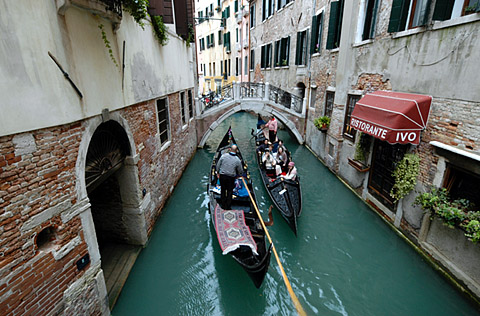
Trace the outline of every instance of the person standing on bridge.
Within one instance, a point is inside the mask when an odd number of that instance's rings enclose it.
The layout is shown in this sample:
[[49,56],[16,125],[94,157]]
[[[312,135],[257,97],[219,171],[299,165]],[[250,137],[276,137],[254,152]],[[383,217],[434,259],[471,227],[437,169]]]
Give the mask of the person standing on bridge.
[[217,177],[219,177],[221,189],[221,205],[223,209],[230,209],[232,200],[233,190],[235,187],[235,180],[236,176],[241,176],[243,172],[241,160],[237,157],[237,147],[234,143],[231,147],[229,152],[223,154],[218,161],[216,167],[217,173]]
[[269,139],[272,144],[276,141],[276,137],[278,125],[276,120],[274,116],[272,116],[270,120],[266,123],[265,127],[268,127],[269,133]]

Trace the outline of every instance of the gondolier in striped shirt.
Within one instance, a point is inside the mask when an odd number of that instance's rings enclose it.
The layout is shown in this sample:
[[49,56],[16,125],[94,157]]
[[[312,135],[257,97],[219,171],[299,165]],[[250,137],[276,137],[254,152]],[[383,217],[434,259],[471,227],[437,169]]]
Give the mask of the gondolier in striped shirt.
[[217,172],[217,176],[219,177],[221,189],[221,205],[223,209],[230,209],[232,200],[233,190],[235,186],[235,180],[236,176],[241,176],[243,171],[242,166],[241,160],[237,157],[237,147],[234,143],[231,147],[229,152],[223,154],[218,161],[216,166]]

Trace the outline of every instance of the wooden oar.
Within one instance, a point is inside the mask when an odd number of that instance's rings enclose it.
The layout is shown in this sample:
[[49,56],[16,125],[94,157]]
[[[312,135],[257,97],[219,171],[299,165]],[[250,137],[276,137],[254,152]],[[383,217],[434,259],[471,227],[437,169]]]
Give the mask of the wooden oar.
[[306,316],[306,314],[298,299],[293,290],[286,274],[284,270],[278,255],[276,249],[270,236],[263,220],[255,202],[249,190],[244,178],[242,176],[242,180],[251,200],[254,207],[260,220],[260,221],[270,243],[271,243],[274,254],[281,271],[283,279],[288,291],[296,309],[298,314],[302,316]]

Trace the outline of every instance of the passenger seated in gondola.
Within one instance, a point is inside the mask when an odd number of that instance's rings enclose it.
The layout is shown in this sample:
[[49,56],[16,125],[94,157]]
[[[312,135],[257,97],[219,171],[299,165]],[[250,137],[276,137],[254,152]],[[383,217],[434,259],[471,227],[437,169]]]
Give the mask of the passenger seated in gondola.
[[296,179],[297,171],[296,166],[295,168],[295,163],[292,161],[288,163],[288,169],[285,176],[281,175],[284,179],[290,180],[294,180],[293,181]]
[[269,142],[267,138],[266,140],[265,138],[264,143],[263,143],[257,147],[256,151],[258,152],[256,153],[261,153],[265,152],[265,150],[269,148]]
[[269,149],[267,149],[263,155],[262,158],[262,162],[266,170],[266,172],[267,176],[271,177],[275,177],[276,175],[275,167],[276,163],[276,162],[272,154],[271,154]]
[[275,156],[276,161],[276,165],[281,167],[282,170],[286,170],[288,159],[287,155],[285,152],[283,147],[279,147],[278,150],[278,151]]
[[278,148],[282,147],[284,152],[286,152],[286,147],[285,147],[283,142],[282,140],[278,140],[278,142],[275,142],[273,145],[273,151],[275,154],[278,150]]

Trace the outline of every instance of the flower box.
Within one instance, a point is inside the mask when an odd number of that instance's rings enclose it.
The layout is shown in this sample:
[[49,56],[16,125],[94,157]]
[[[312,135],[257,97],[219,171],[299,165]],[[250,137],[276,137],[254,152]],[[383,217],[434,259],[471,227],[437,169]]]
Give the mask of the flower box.
[[361,162],[350,158],[348,158],[348,164],[358,171],[361,172],[366,172],[370,170],[370,168],[371,167],[367,166]]

